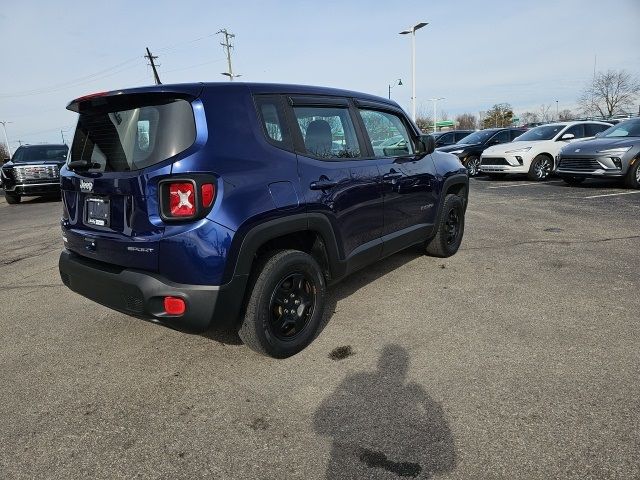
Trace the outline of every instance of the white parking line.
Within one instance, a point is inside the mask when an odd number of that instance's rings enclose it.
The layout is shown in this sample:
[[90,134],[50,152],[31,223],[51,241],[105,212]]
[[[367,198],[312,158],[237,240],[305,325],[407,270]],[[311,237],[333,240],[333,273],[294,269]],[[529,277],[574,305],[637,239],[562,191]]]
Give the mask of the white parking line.
[[581,198],[588,199],[597,198],[615,196],[625,195],[634,194],[640,194],[640,190],[636,191],[628,192],[615,193],[598,195],[596,195],[584,197]]
[[562,181],[551,181],[543,182],[521,183],[517,183],[505,185],[499,185],[487,187],[490,189],[505,188],[517,187],[526,186],[537,185],[541,186],[550,184],[555,183],[564,183],[564,181],[560,180]]

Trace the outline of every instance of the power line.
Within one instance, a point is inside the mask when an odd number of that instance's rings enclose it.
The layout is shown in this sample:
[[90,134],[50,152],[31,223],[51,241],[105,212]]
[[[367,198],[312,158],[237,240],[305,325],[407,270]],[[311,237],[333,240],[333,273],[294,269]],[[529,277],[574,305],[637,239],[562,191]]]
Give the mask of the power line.
[[148,47],[146,49],[147,54],[143,57],[148,59],[152,68],[156,85],[161,85],[161,83],[156,67],[155,61],[158,57],[152,55]]
[[233,73],[231,57],[231,49],[233,48],[233,44],[231,43],[231,39],[235,38],[235,34],[231,33],[225,28],[218,31],[217,34],[221,34],[224,35],[224,42],[220,42],[226,53],[227,60],[228,66],[228,71],[220,74],[228,76],[231,82],[236,77],[240,77],[241,75]]

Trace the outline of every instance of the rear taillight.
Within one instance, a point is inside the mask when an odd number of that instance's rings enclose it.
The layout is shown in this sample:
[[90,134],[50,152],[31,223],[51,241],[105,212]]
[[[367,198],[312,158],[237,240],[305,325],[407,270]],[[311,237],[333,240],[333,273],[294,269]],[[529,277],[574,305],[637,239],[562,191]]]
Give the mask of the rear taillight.
[[204,208],[208,208],[212,205],[215,194],[215,188],[213,184],[209,183],[201,184],[201,203]]
[[178,183],[169,183],[169,197],[170,217],[193,217],[196,213],[195,186],[193,183],[182,182]]
[[171,220],[180,221],[198,219],[204,217],[210,210],[215,200],[216,192],[215,184],[211,181],[215,179],[211,175],[195,174],[186,178],[170,178],[159,181],[159,189],[161,217],[165,220]]

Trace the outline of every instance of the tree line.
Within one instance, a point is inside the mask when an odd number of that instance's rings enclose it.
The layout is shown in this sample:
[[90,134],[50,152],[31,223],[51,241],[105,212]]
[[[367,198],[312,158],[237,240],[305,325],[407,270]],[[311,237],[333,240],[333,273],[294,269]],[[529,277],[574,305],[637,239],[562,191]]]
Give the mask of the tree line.
[[[544,104],[534,111],[526,111],[520,114],[517,123],[521,125],[527,125],[557,121],[567,121],[582,117],[593,117],[605,119],[618,115],[640,114],[640,105],[636,102],[640,101],[640,81],[637,77],[625,70],[609,70],[595,74],[592,80],[584,88],[577,101],[577,111],[565,108],[561,110],[554,109],[552,104]],[[499,103],[492,106],[489,110],[481,112],[477,116],[472,113],[463,113],[455,117],[455,128],[467,130],[513,126],[515,115],[512,106],[508,103]],[[424,131],[432,131],[434,119],[430,114],[421,111],[416,120],[418,127]],[[448,114],[442,111],[439,120],[449,120]]]

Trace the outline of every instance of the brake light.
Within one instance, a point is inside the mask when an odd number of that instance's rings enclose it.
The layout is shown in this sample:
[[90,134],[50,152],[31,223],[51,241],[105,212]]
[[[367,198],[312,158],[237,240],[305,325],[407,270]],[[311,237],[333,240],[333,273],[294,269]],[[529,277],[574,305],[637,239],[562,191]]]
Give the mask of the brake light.
[[206,208],[210,207],[212,205],[215,194],[215,188],[213,184],[209,183],[201,184],[201,202],[203,207]]
[[166,296],[168,297],[164,297],[164,309],[166,314],[173,315],[181,315],[185,313],[186,309],[186,305],[183,299],[178,297]]
[[186,182],[180,182],[178,183],[171,183],[169,186],[169,198],[170,216],[175,217],[190,217],[196,215],[195,190],[194,184]]

